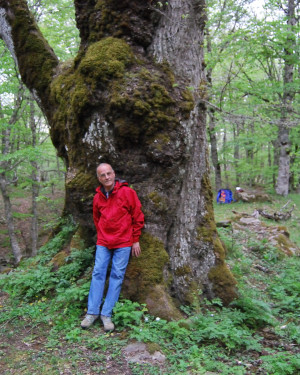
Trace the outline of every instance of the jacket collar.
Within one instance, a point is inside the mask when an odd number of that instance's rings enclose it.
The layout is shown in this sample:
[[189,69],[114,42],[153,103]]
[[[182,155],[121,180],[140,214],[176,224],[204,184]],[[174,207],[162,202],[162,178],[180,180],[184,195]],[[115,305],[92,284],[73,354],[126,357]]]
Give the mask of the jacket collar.
[[[112,195],[111,194],[116,192],[117,191],[123,186],[128,186],[128,184],[126,180],[122,180],[116,177],[114,186],[108,193],[108,195]],[[100,185],[96,190],[96,191],[101,192],[106,198],[106,191],[103,186],[104,185]]]

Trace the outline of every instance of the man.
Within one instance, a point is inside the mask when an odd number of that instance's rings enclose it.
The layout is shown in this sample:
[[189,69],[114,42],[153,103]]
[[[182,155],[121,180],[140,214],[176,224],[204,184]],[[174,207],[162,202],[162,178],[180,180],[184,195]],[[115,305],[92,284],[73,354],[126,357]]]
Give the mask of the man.
[[115,173],[110,165],[102,162],[97,168],[97,175],[100,185],[96,190],[93,202],[93,217],[97,233],[97,245],[95,262],[89,294],[87,315],[81,323],[82,328],[89,328],[99,316],[102,302],[108,267],[111,261],[111,270],[109,278],[109,285],[105,300],[101,310],[101,319],[103,323],[105,332],[114,330],[114,325],[111,319],[112,311],[118,299],[129,259],[130,253],[134,256],[138,257],[141,252],[139,241],[140,234],[144,224],[144,216],[141,210],[141,204],[135,191],[129,187],[127,182],[115,178]]

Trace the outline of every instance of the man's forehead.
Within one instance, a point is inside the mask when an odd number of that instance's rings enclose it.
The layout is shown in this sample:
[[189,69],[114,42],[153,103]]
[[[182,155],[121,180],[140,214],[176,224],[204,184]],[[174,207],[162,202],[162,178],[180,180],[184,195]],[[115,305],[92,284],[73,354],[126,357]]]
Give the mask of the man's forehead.
[[112,167],[109,165],[102,165],[98,167],[98,174],[110,172],[113,172]]

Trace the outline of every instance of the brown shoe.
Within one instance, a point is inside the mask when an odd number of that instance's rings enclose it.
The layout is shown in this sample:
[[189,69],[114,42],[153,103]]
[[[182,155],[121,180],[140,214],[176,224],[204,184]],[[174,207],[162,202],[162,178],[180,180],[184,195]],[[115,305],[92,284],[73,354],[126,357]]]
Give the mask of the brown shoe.
[[115,327],[112,321],[111,322],[111,318],[103,315],[101,315],[101,319],[103,323],[104,327],[104,331],[113,331]]

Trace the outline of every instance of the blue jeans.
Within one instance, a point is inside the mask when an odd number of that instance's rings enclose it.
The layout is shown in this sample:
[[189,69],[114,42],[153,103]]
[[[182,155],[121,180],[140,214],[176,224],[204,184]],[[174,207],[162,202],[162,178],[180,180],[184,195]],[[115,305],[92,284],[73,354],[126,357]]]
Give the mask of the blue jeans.
[[128,263],[131,251],[131,247],[126,247],[109,250],[109,249],[103,246],[97,245],[95,264],[93,271],[88,300],[88,314],[99,315],[102,302],[108,267],[111,261],[112,262],[108,289],[103,306],[102,305],[101,315],[110,316],[112,315],[112,311],[119,297],[125,273]]

